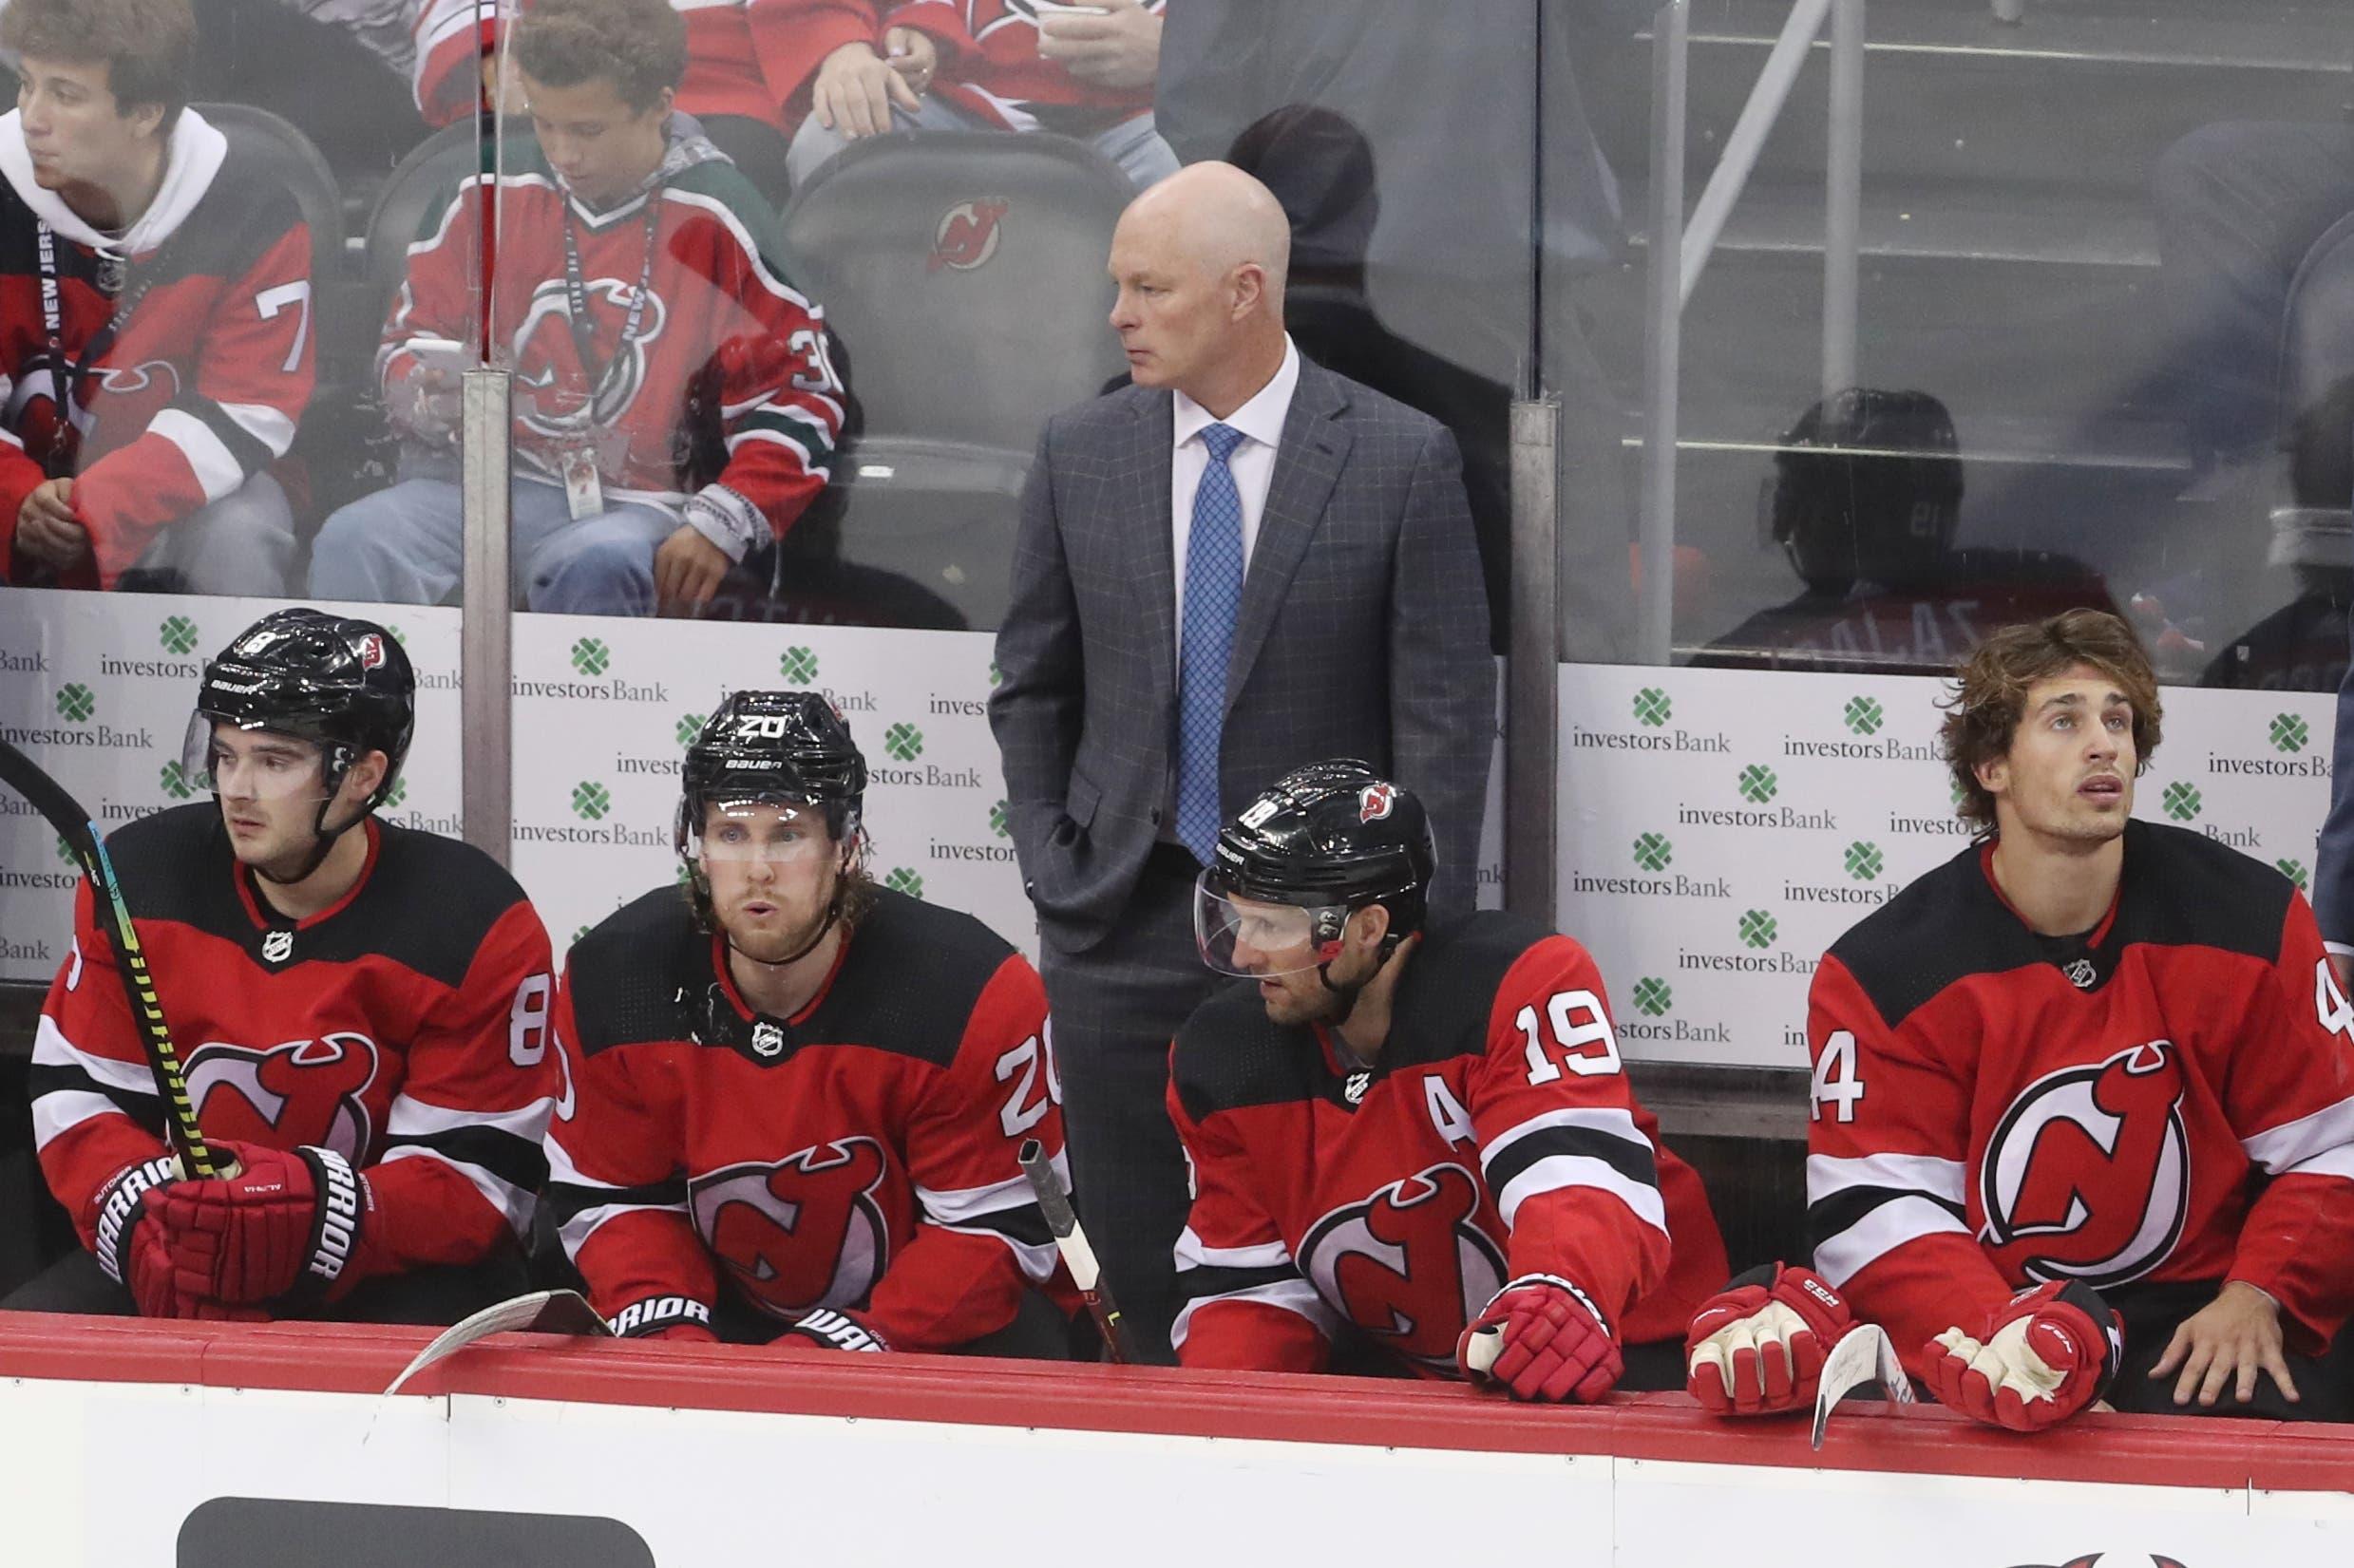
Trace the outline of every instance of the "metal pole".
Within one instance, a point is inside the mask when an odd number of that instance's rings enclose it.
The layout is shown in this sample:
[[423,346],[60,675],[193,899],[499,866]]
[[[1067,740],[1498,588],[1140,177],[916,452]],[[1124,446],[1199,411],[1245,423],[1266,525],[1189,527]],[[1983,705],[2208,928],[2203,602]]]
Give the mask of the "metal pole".
[[509,864],[512,820],[510,510],[511,375],[504,369],[480,368],[465,371],[462,380],[462,486],[464,501],[464,544],[461,670],[463,738],[462,821],[464,839],[503,865]]
[[1510,413],[1511,510],[1510,617],[1506,671],[1504,816],[1505,905],[1514,913],[1550,925],[1556,918],[1559,665],[1556,464],[1560,408],[1559,400],[1515,401]]
[[1675,518],[1681,307],[1679,262],[1684,249],[1683,219],[1688,0],[1668,0],[1655,19],[1650,169],[1650,199],[1644,385],[1644,441],[1639,532],[1642,584],[1639,604],[1638,660],[1654,665],[1668,664],[1672,646],[1672,571]]
[[[1680,255],[1681,297],[1688,302],[1719,236],[1725,221],[1753,171],[1763,145],[1805,64],[1832,0],[1797,0],[1727,141],[1719,161],[1691,216]],[[1680,38],[1685,26],[1680,17]]]
[[1829,134],[1826,198],[1825,286],[1822,392],[1827,399],[1856,385],[1860,277],[1858,262],[1864,132],[1865,0],[1833,0],[1832,17]]

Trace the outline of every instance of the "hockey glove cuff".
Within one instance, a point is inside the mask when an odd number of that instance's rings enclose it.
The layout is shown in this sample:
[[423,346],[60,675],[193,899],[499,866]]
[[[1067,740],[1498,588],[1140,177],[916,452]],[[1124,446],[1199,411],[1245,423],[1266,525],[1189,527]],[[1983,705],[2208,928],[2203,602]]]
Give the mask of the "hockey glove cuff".
[[705,1302],[683,1295],[670,1294],[643,1298],[625,1307],[611,1319],[608,1325],[617,1336],[626,1338],[659,1338],[715,1342],[717,1337],[711,1326],[711,1307]]
[[2088,1285],[2050,1283],[2017,1294],[2009,1303],[1985,1314],[1974,1336],[1956,1326],[1925,1346],[1926,1379],[1938,1400],[1980,1421],[2020,1431],[2038,1431],[2060,1422],[2099,1398],[2117,1373],[2122,1355],[2122,1321]]
[[806,1348],[809,1345],[836,1351],[868,1352],[888,1351],[891,1348],[880,1333],[850,1314],[827,1309],[819,1309],[807,1313],[784,1331],[776,1343],[785,1348]]
[[1470,1380],[1502,1385],[1514,1400],[1593,1403],[1610,1392],[1624,1367],[1602,1312],[1581,1287],[1558,1275],[1529,1275],[1509,1281],[1466,1330],[1458,1343],[1458,1363]]
[[330,1299],[359,1277],[350,1267],[361,1249],[374,1204],[369,1182],[339,1152],[316,1146],[286,1151],[257,1145],[221,1143],[241,1166],[236,1177],[180,1182],[164,1194],[159,1209],[180,1291],[237,1303],[257,1303],[286,1297],[306,1304]]
[[1826,1355],[1854,1324],[1845,1300],[1813,1272],[1776,1262],[1742,1275],[1703,1304],[1693,1319],[1686,1336],[1687,1391],[1706,1408],[1718,1415],[1756,1415],[1813,1407]]

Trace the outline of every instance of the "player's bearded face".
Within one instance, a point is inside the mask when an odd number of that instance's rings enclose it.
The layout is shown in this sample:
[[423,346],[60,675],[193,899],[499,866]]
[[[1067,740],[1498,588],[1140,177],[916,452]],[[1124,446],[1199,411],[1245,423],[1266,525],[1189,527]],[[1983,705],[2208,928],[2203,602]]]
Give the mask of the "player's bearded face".
[[840,846],[830,838],[823,813],[811,807],[769,803],[712,803],[707,810],[698,849],[715,916],[732,948],[758,962],[777,962],[808,945],[825,922],[842,869]]
[[[1234,906],[1241,915],[1233,951],[1234,967],[1254,977],[1270,1022],[1289,1028],[1340,1017],[1349,998],[1333,987],[1353,987],[1371,977],[1378,958],[1356,941],[1344,941],[1339,954],[1324,961],[1312,938],[1298,932],[1297,923],[1252,920],[1254,911],[1295,917],[1307,912],[1287,906],[1259,905],[1237,899]],[[1359,912],[1347,928],[1353,935],[1364,913]]]
[[1996,795],[2001,830],[2079,844],[2104,842],[2120,835],[2132,811],[2136,757],[2131,703],[2113,679],[2088,666],[2078,666],[2029,688],[2008,753],[1983,768],[1981,778]]

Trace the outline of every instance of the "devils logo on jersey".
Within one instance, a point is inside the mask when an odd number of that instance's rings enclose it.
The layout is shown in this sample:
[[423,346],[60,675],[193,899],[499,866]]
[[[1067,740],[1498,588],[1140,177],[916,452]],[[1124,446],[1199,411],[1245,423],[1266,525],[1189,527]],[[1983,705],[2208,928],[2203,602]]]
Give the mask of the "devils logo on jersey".
[[888,1168],[881,1146],[870,1138],[854,1137],[798,1152],[776,1163],[741,1162],[711,1173],[691,1182],[690,1204],[693,1225],[751,1302],[771,1314],[789,1319],[819,1307],[846,1308],[862,1301],[884,1271],[888,1253],[887,1225],[877,1197]]
[[[650,290],[635,333],[625,343],[619,342],[637,294],[636,283],[613,277],[587,279],[584,289],[592,320],[589,339],[599,359],[596,369],[600,378],[593,407],[584,406],[589,393],[572,327],[565,281],[561,276],[542,282],[534,292],[513,337],[518,422],[540,436],[560,439],[576,433],[585,425],[610,428],[631,408],[645,383],[648,347],[661,337],[669,311],[660,293]],[[619,365],[607,368],[617,353]]]
[[944,213],[936,229],[934,249],[927,262],[927,272],[937,272],[944,268],[960,272],[974,271],[985,265],[995,256],[1001,239],[1000,223],[1010,207],[1004,200],[967,200],[957,203]]
[[2003,1116],[1986,1146],[1980,1171],[1986,1244],[2011,1249],[2010,1259],[2029,1279],[2079,1279],[2098,1287],[2128,1281],[2150,1272],[2168,1256],[2184,1230],[2190,1181],[2187,1137],[2180,1110],[2185,1086],[2179,1052],[2170,1041],[2156,1040],[2120,1051],[2102,1063],[2057,1071],[2028,1086]]
[[1456,1342],[1465,1325],[1501,1287],[1506,1273],[1503,1256],[1476,1222],[1481,1194],[1472,1174],[1457,1164],[1442,1163],[1388,1185],[1366,1200],[1330,1212],[1308,1230],[1298,1255],[1301,1270],[1322,1297],[1345,1316],[1402,1354],[1441,1370],[1452,1370]]
[[373,1041],[357,1032],[336,1031],[320,1038],[290,1041],[262,1050],[206,1041],[185,1062],[185,1080],[201,1126],[209,1137],[285,1148],[316,1146],[333,1149],[355,1164],[365,1164],[372,1150],[372,1124],[365,1100],[379,1072],[379,1054]]

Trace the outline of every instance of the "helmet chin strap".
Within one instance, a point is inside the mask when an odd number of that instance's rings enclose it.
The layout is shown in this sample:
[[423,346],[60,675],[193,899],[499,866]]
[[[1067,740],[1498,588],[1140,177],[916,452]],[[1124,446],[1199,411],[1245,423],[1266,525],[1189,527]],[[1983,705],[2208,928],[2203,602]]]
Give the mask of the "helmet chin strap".
[[321,803],[313,824],[313,845],[301,861],[298,869],[291,876],[279,877],[258,864],[252,868],[259,878],[280,886],[289,886],[302,882],[317,871],[339,840],[365,819],[366,812],[330,833],[325,821],[334,802],[332,795]]

